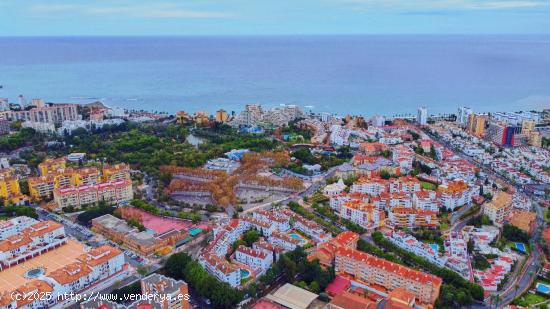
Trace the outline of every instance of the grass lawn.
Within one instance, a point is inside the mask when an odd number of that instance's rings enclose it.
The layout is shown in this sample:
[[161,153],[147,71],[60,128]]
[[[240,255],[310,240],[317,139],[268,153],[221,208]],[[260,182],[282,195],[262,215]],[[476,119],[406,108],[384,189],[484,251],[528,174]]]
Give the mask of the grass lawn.
[[546,298],[540,295],[536,294],[533,294],[527,293],[525,294],[524,294],[520,297],[516,299],[513,303],[520,306],[528,306],[540,303],[546,301]]
[[434,184],[428,182],[422,181],[420,182],[423,189],[428,190],[436,190],[437,188],[438,187]]
[[449,227],[448,223],[444,222],[441,222],[440,225],[440,230],[444,230],[448,228]]

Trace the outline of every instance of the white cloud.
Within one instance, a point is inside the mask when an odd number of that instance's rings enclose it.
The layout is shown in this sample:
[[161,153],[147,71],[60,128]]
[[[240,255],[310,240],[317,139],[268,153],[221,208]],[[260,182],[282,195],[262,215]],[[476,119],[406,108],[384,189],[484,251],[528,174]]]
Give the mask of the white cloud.
[[110,15],[122,17],[145,18],[228,18],[234,15],[225,12],[194,10],[185,8],[179,4],[173,3],[153,3],[155,4],[107,6],[83,5],[58,4],[42,5],[34,5],[29,8],[31,12],[42,14],[69,13],[87,15]]
[[529,8],[546,6],[550,6],[549,2],[545,0],[417,0],[413,1],[409,0],[334,0],[341,3],[369,8],[403,9],[421,9],[452,10],[491,10],[506,9]]

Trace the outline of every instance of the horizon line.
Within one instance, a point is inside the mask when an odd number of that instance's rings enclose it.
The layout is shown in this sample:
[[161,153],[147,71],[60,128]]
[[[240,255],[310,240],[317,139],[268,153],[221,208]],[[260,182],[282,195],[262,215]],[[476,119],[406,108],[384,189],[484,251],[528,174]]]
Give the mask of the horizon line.
[[524,36],[528,37],[537,36],[550,36],[550,32],[548,33],[477,33],[473,34],[467,33],[386,33],[357,33],[325,34],[321,33],[315,34],[236,34],[142,34],[115,34],[111,35],[107,34],[78,34],[56,35],[0,35],[0,38],[62,38],[103,37],[123,38],[156,37],[164,37],[168,38],[173,37],[323,37],[334,37],[338,36],[342,37],[377,36],[451,36]]

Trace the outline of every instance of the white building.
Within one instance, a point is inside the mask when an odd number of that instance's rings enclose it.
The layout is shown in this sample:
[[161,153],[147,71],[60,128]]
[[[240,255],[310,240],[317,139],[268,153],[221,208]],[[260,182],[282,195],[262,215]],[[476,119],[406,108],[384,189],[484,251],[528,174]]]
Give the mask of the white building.
[[346,188],[346,186],[341,178],[336,183],[330,184],[326,186],[323,190],[323,194],[328,197],[333,197],[338,195],[342,193]]
[[467,107],[459,107],[458,109],[457,118],[457,122],[464,125],[467,124],[469,115],[473,113],[473,111],[471,108]]
[[418,111],[416,120],[419,125],[426,125],[427,123],[428,115],[427,108],[425,107],[422,107],[418,108]]
[[273,262],[273,255],[262,250],[252,249],[241,245],[237,249],[235,253],[235,259],[239,262],[244,264],[252,268],[256,272],[256,276],[263,275]]

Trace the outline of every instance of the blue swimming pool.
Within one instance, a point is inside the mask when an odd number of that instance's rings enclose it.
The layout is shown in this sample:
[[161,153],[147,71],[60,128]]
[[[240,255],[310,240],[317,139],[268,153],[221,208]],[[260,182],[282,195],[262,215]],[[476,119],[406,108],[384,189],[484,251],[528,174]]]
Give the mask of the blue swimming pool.
[[244,279],[249,277],[250,275],[250,271],[245,269],[240,269],[241,277],[241,279]]
[[290,236],[291,237],[295,239],[300,239],[302,238],[299,234],[295,233],[291,233]]
[[522,252],[525,253],[526,253],[526,248],[524,244],[522,243],[520,243],[516,242],[515,245],[516,249],[517,249]]
[[550,293],[550,286],[547,285],[543,283],[540,282],[536,284],[536,290],[541,293],[548,294]]
[[439,245],[435,244],[430,244],[430,246],[432,249],[433,250],[436,252],[440,251],[439,250]]

